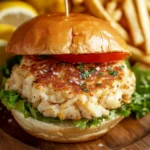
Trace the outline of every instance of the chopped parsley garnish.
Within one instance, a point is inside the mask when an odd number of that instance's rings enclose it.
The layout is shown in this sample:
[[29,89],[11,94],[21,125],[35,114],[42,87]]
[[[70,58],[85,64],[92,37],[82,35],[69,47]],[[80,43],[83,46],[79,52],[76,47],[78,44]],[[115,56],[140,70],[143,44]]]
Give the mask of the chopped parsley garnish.
[[1,67],[0,68],[0,72],[4,75],[2,76],[9,77],[10,76],[11,70],[12,69],[14,65],[19,64],[20,64],[22,57],[21,55],[16,55],[18,56],[15,56],[9,59],[5,65]]
[[81,83],[80,86],[81,86],[83,91],[88,93],[88,90],[86,86],[86,83]]
[[89,72],[88,70],[89,74],[92,74],[96,71],[94,67],[90,67]]
[[108,68],[107,69],[108,73],[113,76],[117,76],[118,74],[118,72],[114,70],[113,71],[110,67]]
[[77,68],[81,71],[85,70],[84,69],[85,64],[84,66],[84,64],[79,64],[81,65],[77,65]]
[[86,79],[92,74],[96,71],[94,67],[90,67],[89,70],[85,71],[87,70],[84,70],[85,65],[83,64],[81,64],[76,67],[79,69],[81,73],[81,77],[82,79]]

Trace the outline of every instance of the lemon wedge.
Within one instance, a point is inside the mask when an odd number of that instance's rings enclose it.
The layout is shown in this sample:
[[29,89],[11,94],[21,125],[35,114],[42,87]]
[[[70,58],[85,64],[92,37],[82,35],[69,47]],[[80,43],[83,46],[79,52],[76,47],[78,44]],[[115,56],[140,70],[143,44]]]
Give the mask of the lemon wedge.
[[5,47],[6,47],[7,43],[7,41],[5,40],[0,39],[0,50]]
[[7,24],[17,27],[23,23],[31,18],[36,16],[38,14],[36,10],[37,9],[35,9],[30,5],[24,2],[20,1],[7,1],[5,2],[0,2],[0,24]]
[[[0,39],[6,41],[8,41],[13,33],[15,29],[15,27],[8,24],[0,24]],[[3,41],[0,41],[0,43],[3,43]]]

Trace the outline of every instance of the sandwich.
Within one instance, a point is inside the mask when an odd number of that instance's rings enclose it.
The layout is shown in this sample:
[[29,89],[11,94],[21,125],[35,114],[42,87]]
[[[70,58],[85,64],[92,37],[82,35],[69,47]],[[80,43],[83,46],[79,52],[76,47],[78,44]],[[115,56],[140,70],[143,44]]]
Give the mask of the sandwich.
[[2,102],[11,112],[15,119],[24,130],[36,137],[51,141],[60,142],[79,142],[91,140],[99,137],[103,135],[116,125],[126,116],[130,115],[123,112],[132,102],[133,97],[132,96],[135,91],[136,83],[135,75],[127,65],[126,60],[131,54],[128,50],[127,46],[116,30],[112,28],[110,24],[100,19],[84,14],[71,14],[66,17],[64,13],[54,13],[52,14],[44,14],[34,18],[20,26],[13,34],[7,46],[6,51],[15,54],[15,63],[9,62],[10,67],[3,69],[6,78],[3,84],[3,88],[0,92],[0,98]]

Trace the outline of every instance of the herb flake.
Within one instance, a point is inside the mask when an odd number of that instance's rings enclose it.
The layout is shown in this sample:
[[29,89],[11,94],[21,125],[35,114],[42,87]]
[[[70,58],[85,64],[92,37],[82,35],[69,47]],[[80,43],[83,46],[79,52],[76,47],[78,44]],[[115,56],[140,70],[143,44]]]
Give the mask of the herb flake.
[[81,86],[83,91],[87,93],[88,93],[88,90],[86,86],[86,83],[81,83],[80,86]]
[[107,69],[108,73],[113,76],[117,76],[118,74],[118,72],[114,70],[113,71],[110,67],[108,68]]
[[76,67],[79,69],[81,73],[81,77],[82,79],[86,79],[96,71],[94,67],[90,67],[89,70],[84,70],[85,65],[83,64],[81,64]]

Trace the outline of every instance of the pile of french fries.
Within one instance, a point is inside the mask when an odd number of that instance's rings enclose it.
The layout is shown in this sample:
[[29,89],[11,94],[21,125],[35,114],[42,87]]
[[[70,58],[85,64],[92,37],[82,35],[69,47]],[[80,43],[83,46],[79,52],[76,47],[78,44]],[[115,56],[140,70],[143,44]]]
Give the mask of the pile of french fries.
[[132,53],[132,59],[150,65],[150,0],[71,0],[71,12],[86,13],[91,14],[95,16],[106,20],[109,21],[112,26],[119,32],[121,36],[125,39],[129,46],[129,49]]

